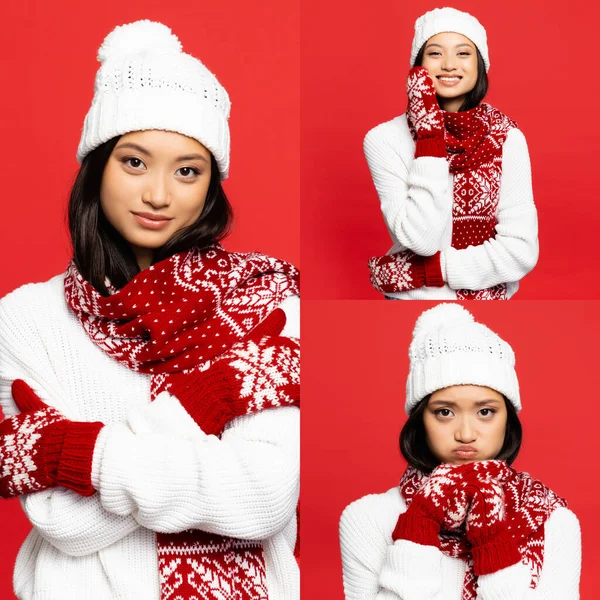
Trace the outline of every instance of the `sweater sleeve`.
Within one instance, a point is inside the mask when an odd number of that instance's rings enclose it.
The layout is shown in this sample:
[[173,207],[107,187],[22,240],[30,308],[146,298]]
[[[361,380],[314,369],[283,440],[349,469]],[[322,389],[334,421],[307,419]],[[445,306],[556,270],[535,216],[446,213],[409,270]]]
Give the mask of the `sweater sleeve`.
[[[92,482],[105,509],[116,515],[133,517],[141,525],[154,531],[172,533],[192,528],[243,539],[266,539],[284,528],[295,513],[299,492],[299,409],[295,407],[280,407],[233,419],[220,438],[204,434],[174,396],[164,391],[152,403],[131,411],[127,423],[107,426],[101,431],[95,449],[92,470]],[[298,296],[292,296],[281,304],[287,319],[282,335],[300,337],[300,305]]]
[[439,593],[442,582],[441,552],[436,548],[423,546],[404,540],[392,541],[391,535],[398,517],[405,509],[399,490],[395,488],[384,494],[367,496],[353,503],[346,508],[340,520],[340,537],[344,587],[346,600],[426,600],[436,598]]
[[295,513],[299,491],[299,409],[295,407],[281,407],[233,419],[221,437],[204,434],[198,427],[195,436],[183,439],[155,432],[153,428],[142,426],[148,421],[138,413],[152,411],[153,423],[160,423],[163,418],[173,418],[178,411],[182,425],[187,419],[189,431],[195,424],[174,396],[164,392],[161,399],[133,413],[127,424],[106,425],[97,439],[92,470],[92,483],[97,490],[103,507],[114,515],[134,517],[139,524],[158,532],[172,533],[192,528],[243,539],[265,539],[282,530]]
[[[427,157],[413,158],[414,146],[404,117],[399,117],[391,121],[377,126],[366,135],[364,142],[364,152],[380,200],[381,210],[388,229],[394,241],[421,256],[431,256],[440,250],[443,234],[451,226],[452,194],[448,163],[445,158]],[[410,158],[405,157],[410,146]]]
[[528,568],[521,563],[479,578],[478,600],[578,600],[581,565],[581,533],[577,517],[568,508],[557,508],[545,523],[544,559],[539,581],[535,590],[530,589],[531,574]]
[[503,283],[519,281],[534,268],[539,257],[537,213],[533,198],[530,161],[525,137],[519,129],[511,129],[503,146],[502,171],[495,237],[479,245],[461,249],[448,248],[442,251],[441,259],[443,277],[451,289],[481,290]]
[[[55,488],[23,496],[19,499],[27,516],[43,538],[63,553],[73,556],[81,556],[94,553],[114,543],[140,527],[132,516],[115,515],[103,509],[97,496],[83,498],[70,490]],[[0,302],[0,405],[6,417],[14,416],[18,411],[12,398],[11,387],[13,381],[18,378],[25,379],[46,403],[66,412],[60,401],[64,394],[50,364],[32,316],[27,314],[24,304],[14,297],[7,297]],[[19,307],[18,314],[12,309]]]

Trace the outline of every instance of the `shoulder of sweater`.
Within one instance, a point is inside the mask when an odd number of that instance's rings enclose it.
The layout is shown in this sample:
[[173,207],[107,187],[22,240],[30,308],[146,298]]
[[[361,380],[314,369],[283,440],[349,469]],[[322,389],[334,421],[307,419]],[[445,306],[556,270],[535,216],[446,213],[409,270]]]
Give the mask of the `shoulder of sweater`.
[[363,146],[366,154],[374,150],[388,148],[399,152],[405,147],[409,149],[412,155],[414,151],[414,141],[412,140],[405,113],[378,125],[370,130],[365,136]]
[[514,127],[508,131],[504,145],[509,144],[509,146],[527,146],[526,138],[523,132],[518,128]]
[[390,533],[395,525],[398,516],[406,510],[406,505],[398,487],[394,487],[386,492],[377,494],[370,494],[354,501],[345,508],[340,519],[340,530],[347,528],[351,528],[357,524],[369,527],[374,525],[378,528],[389,529]]
[[551,514],[545,523],[545,529],[547,534],[551,531],[561,532],[570,531],[580,533],[580,523],[573,511],[566,507],[557,507]]
[[0,299],[0,308],[10,314],[16,314],[23,315],[24,313],[33,312],[37,313],[40,309],[56,303],[64,302],[64,272],[44,282],[26,284],[12,291]]

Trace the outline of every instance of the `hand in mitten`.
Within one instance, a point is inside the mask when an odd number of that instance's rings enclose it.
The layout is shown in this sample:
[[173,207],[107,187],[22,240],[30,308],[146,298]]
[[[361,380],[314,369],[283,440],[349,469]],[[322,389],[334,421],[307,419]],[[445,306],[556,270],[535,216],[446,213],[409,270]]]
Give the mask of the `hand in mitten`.
[[297,404],[299,400],[300,384],[300,348],[297,340],[277,335],[261,335],[271,328],[260,327],[215,360],[205,372],[194,371],[170,376],[169,389],[205,433],[217,435],[221,433],[226,423],[235,417],[247,414],[266,408]]
[[432,256],[425,257],[417,255],[409,251],[403,251],[395,254],[370,258],[369,263],[371,275],[371,282],[374,288],[383,293],[401,292],[420,288],[424,286],[431,287],[443,287],[444,283],[441,270],[440,251]]
[[453,498],[456,489],[472,471],[472,464],[458,465],[443,464],[436,467],[423,487],[413,497],[406,511],[400,515],[392,535],[392,540],[405,539],[423,545],[440,547],[439,534],[441,528],[446,519],[446,513],[450,502]]
[[71,489],[83,496],[92,495],[95,491],[91,484],[91,466],[95,443],[103,423],[74,422],[67,419],[55,409],[46,405],[23,380],[15,380],[12,385],[13,398],[21,414],[5,419],[0,425],[0,497],[8,498],[59,486]]
[[471,497],[469,510],[466,521],[466,536],[472,547],[475,575],[481,575],[490,574],[521,561],[517,546],[506,525],[504,495],[502,486],[490,476],[479,476],[469,481],[465,486],[466,493]]
[[422,67],[415,67],[409,72],[407,83],[408,104],[406,113],[408,121],[412,124],[417,136],[415,158],[423,156],[446,157],[445,133],[443,113],[439,106],[433,82],[427,70]]

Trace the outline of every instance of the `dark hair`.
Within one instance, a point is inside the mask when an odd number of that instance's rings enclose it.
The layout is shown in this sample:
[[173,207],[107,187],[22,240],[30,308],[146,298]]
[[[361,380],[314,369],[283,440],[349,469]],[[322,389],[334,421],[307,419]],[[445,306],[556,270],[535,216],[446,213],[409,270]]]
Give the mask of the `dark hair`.
[[[117,136],[97,147],[84,158],[71,190],[68,211],[68,217],[74,261],[81,275],[101,294],[109,295],[104,281],[107,276],[115,287],[120,289],[140,271],[133,252],[128,243],[107,220],[100,206],[100,189],[105,165],[121,136]],[[195,247],[203,247],[221,240],[229,232],[233,217],[231,206],[222,187],[217,163],[211,154],[211,177],[204,206],[200,217],[191,225],[180,230],[161,247],[154,252],[153,263],[158,262],[174,254]]]
[[[476,107],[481,103],[488,91],[489,83],[485,63],[481,54],[476,47],[478,73],[475,85],[471,91],[467,93],[465,99],[459,109],[459,112],[464,112]],[[423,58],[426,44],[423,44],[417,55],[413,66],[422,66]]]
[[[415,406],[411,411],[408,419],[401,430],[399,443],[401,452],[408,464],[428,474],[441,463],[433,454],[427,444],[423,418],[423,414],[427,406],[430,396],[429,394]],[[518,455],[522,441],[522,427],[513,404],[504,396],[507,413],[507,419],[504,442],[499,454],[495,458],[512,464]]]

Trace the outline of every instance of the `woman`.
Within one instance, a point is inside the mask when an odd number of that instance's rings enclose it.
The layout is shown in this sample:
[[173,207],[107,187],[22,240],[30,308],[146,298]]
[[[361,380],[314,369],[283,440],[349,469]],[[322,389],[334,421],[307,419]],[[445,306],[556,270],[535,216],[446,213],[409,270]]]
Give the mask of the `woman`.
[[411,69],[407,81],[408,103],[406,113],[371,130],[364,141],[365,154],[380,199],[383,216],[394,243],[387,256],[370,259],[371,281],[377,290],[394,299],[509,299],[517,290],[521,279],[535,266],[538,257],[537,216],[532,194],[530,165],[526,142],[516,123],[488,104],[482,102],[487,92],[489,63],[486,31],[472,15],[450,8],[429,11],[416,21],[411,57]]
[[458,305],[442,304],[422,313],[416,324],[409,353],[410,362],[405,409],[409,417],[400,434],[401,451],[409,465],[398,486],[383,494],[368,495],[346,507],[339,523],[346,599],[409,600],[498,600],[576,600],[579,596],[581,549],[579,522],[563,500],[529,474],[517,472],[509,466],[517,458],[523,433],[517,414],[521,407],[514,355],[510,346]]
[[82,164],[71,194],[68,212],[74,257],[66,272],[44,283],[23,286],[0,301],[0,398],[6,419],[0,426],[0,496],[18,497],[34,528],[19,552],[14,574],[14,590],[20,599],[130,598],[299,599],[299,573],[295,554],[299,466],[299,418],[298,273],[291,264],[256,253],[228,253],[217,243],[228,231],[232,213],[221,185],[229,170],[229,99],[225,90],[200,61],[182,52],[178,39],[163,24],[141,21],[115,28],[100,47],[94,99],[84,125],[77,156]]

